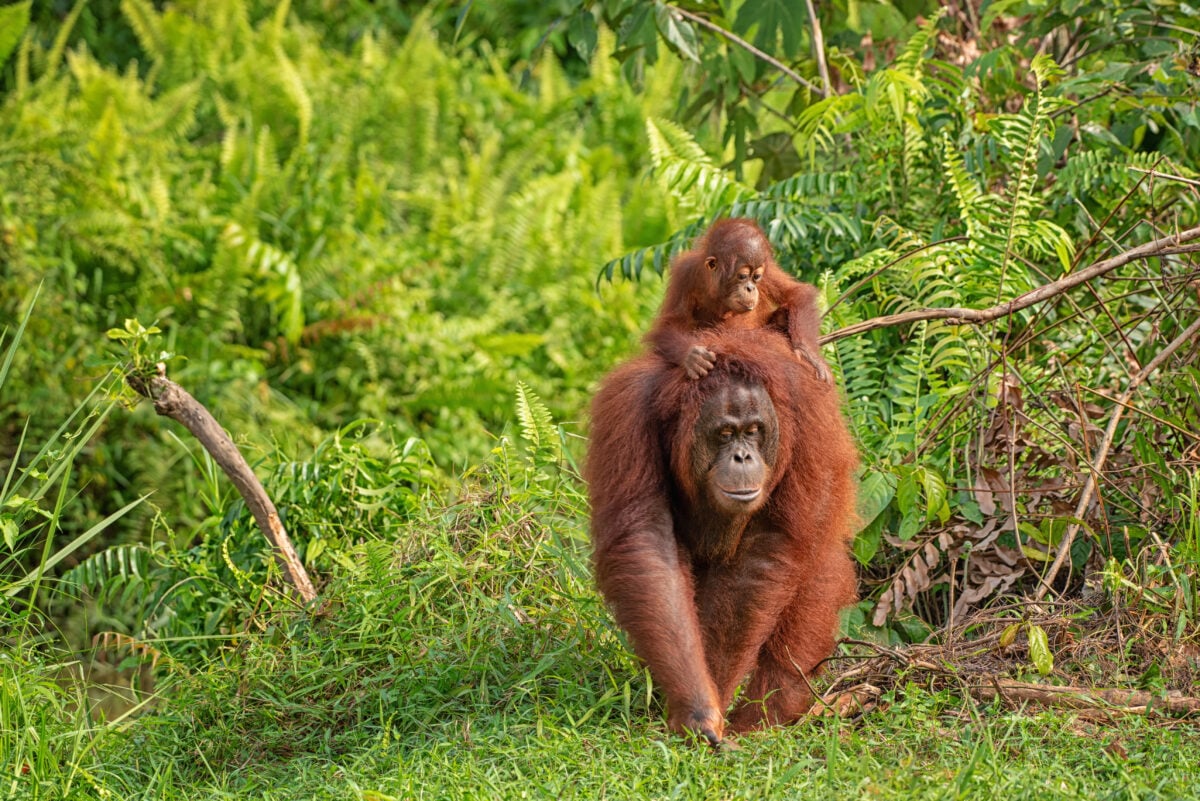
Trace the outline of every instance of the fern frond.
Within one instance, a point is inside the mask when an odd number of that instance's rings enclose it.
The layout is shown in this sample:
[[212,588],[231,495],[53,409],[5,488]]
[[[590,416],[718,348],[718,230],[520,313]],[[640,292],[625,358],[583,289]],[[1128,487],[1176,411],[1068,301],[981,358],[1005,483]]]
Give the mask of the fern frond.
[[648,261],[658,275],[664,274],[671,260],[690,246],[694,239],[702,233],[706,226],[706,220],[700,219],[677,231],[665,242],[628,253],[605,264],[597,277],[597,285],[602,280],[613,281],[618,272],[625,280],[640,280]]
[[926,52],[936,34],[937,27],[943,17],[948,13],[948,9],[943,6],[924,23],[918,29],[905,44],[904,48],[894,61],[891,68],[912,77],[916,78],[920,76],[922,71]]
[[149,575],[152,552],[140,543],[112,546],[90,556],[66,572],[63,577],[66,582],[95,593],[115,580],[127,581],[133,578],[145,578]]
[[770,185],[760,193],[761,199],[785,199],[794,203],[815,202],[826,204],[830,197],[841,195],[853,196],[858,193],[857,177],[851,171],[836,171],[832,172],[798,173],[786,179]]
[[523,436],[531,443],[535,454],[547,454],[557,459],[560,444],[551,413],[545,404],[529,386],[520,380],[516,387],[516,412]]
[[61,63],[72,32],[88,0],[77,0],[75,4],[60,25],[46,58],[46,74],[51,75],[56,73]]
[[[1048,55],[1041,54],[1034,58],[1031,66],[1036,78],[1034,95],[1017,114],[999,118],[995,125],[997,139],[1002,148],[1017,157],[1017,179],[1009,196],[1009,212],[1005,232],[997,299],[1004,295],[1004,282],[1010,255],[1018,248],[1041,250],[1044,245],[1056,253],[1073,253],[1073,246],[1065,231],[1050,223],[1036,226],[1031,223],[1041,211],[1039,199],[1034,195],[1038,151],[1044,135],[1053,137],[1053,121],[1050,114],[1060,104],[1049,98],[1044,90],[1048,83],[1064,73]],[[1063,262],[1069,267],[1069,255]],[[1043,239],[1041,235],[1049,235],[1049,240]]]
[[816,102],[806,108],[796,120],[797,137],[797,150],[803,155],[807,155],[811,164],[816,164],[818,150],[828,151],[834,149],[836,135],[859,124],[858,118],[862,116],[864,104],[864,90],[829,97]]
[[885,416],[880,403],[883,398],[881,388],[884,372],[879,352],[873,342],[868,337],[851,337],[835,342],[832,364],[844,389],[848,410],[848,419],[855,428],[855,438],[861,442],[868,441],[872,431],[886,431]]
[[910,343],[893,361],[888,377],[888,393],[894,403],[891,418],[890,434],[896,444],[906,450],[913,450],[919,441],[922,425],[927,415],[928,408],[927,397],[936,399],[936,395],[928,395],[922,390],[929,384],[926,351],[928,328],[924,320],[913,327]]
[[967,230],[967,235],[972,240],[978,240],[982,233],[982,221],[979,217],[978,210],[984,192],[974,178],[967,172],[962,156],[956,151],[948,134],[943,134],[943,166],[951,188],[958,202],[960,216]]
[[275,247],[252,236],[236,223],[230,223],[222,233],[222,244],[231,251],[237,253],[243,262],[258,279],[257,294],[269,304],[277,317],[282,334],[291,343],[298,342],[304,327],[303,298],[303,287],[298,267],[289,255]]
[[303,150],[307,144],[313,117],[313,103],[308,93],[303,79],[281,45],[277,44],[275,50],[275,57],[285,91],[296,107],[298,125],[297,150]]
[[688,132],[673,121],[648,118],[645,124],[655,173],[661,180],[665,190],[686,206],[711,211],[752,196],[753,189],[737,181],[713,162]]
[[120,6],[122,14],[132,29],[140,44],[152,61],[159,62],[163,60],[166,52],[165,39],[159,14],[148,0],[121,0]]

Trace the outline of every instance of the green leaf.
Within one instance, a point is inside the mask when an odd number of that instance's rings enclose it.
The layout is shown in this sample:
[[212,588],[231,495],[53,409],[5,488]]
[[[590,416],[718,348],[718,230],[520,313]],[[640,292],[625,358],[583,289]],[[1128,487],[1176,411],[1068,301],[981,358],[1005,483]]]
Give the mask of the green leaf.
[[919,489],[915,473],[910,471],[899,480],[896,492],[896,498],[900,512],[906,517],[914,515],[917,510],[917,503],[919,496]]
[[11,550],[15,549],[17,536],[19,532],[16,524],[14,520],[6,516],[0,519],[0,532],[2,532],[5,545]]
[[999,639],[999,646],[1005,648],[1012,645],[1022,625],[1021,622],[1011,624],[1004,629]]
[[895,478],[890,474],[873,471],[869,471],[859,484],[857,496],[857,513],[864,528],[875,520],[888,506],[895,494]]
[[697,46],[697,39],[694,27],[681,16],[672,8],[660,2],[656,3],[655,14],[656,24],[661,34],[674,49],[687,59],[697,63],[701,62]]
[[924,515],[919,512],[919,510],[913,509],[903,517],[899,531],[898,536],[901,540],[905,541],[909,540],[919,532],[926,522]]
[[[755,45],[786,61],[801,54],[804,40],[804,33],[809,28],[802,3],[791,0],[756,0],[756,2],[746,3],[739,8],[733,24],[734,32],[749,37]],[[780,37],[782,45],[782,53],[778,43]]]
[[571,19],[568,26],[567,35],[568,41],[584,61],[590,61],[597,45],[598,37],[596,22],[592,13],[586,9],[580,9]]
[[1041,675],[1046,676],[1053,670],[1053,656],[1049,648],[1047,635],[1042,627],[1035,625],[1030,625],[1028,629],[1029,652],[1031,660]]
[[[936,514],[940,517],[946,503],[947,491],[945,481],[936,470],[927,467],[922,469],[922,482],[925,496],[927,515],[930,520]],[[948,516],[948,508],[944,510]]]
[[32,0],[26,0],[26,2],[0,7],[0,66],[3,66],[7,59],[20,41],[30,21],[30,10]]
[[852,545],[853,554],[861,565],[868,565],[878,551],[882,539],[883,517],[879,516],[856,535]]
[[1038,561],[1045,562],[1049,562],[1053,558],[1052,555],[1045,552],[1024,544],[1021,544],[1021,552],[1028,558]]

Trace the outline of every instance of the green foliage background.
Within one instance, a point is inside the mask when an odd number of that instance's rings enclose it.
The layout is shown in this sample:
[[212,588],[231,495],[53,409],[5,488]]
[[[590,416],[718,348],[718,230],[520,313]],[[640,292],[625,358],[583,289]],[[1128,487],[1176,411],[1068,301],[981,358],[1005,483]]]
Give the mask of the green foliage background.
[[[602,374],[640,347],[670,258],[718,215],[756,217],[785,268],[823,288],[827,330],[930,305],[986,308],[1134,245],[1198,223],[1200,37],[1183,4],[819,3],[830,75],[826,86],[802,4],[775,1],[476,3],[49,2],[0,5],[0,786],[23,797],[468,796],[528,788],[513,742],[539,752],[530,773],[540,792],[596,798],[608,785],[594,764],[564,780],[557,748],[598,749],[648,795],[772,797],[807,776],[817,753],[828,772],[804,786],[847,798],[864,789],[835,729],[761,740],[762,751],[723,779],[681,745],[662,764],[646,723],[662,717],[647,676],[634,662],[589,584],[586,506],[574,464],[585,447],[587,401]],[[1113,401],[1140,367],[1198,317],[1194,257],[1147,260],[1052,302],[981,328],[926,322],[844,338],[827,347],[864,460],[856,544],[864,597],[846,627],[859,636],[896,645],[982,605],[1036,586],[1069,526],[1083,526],[1057,589],[1099,588],[1107,610],[1138,609],[1173,644],[1194,647],[1200,606],[1200,369],[1194,347],[1184,347],[1137,395],[1118,432],[1098,504],[1074,518],[1074,503]],[[954,776],[960,794],[1009,784],[1007,798],[1188,787],[1186,774],[1136,770],[1068,753],[1027,773],[1008,773],[1023,722],[997,734],[971,710],[911,690],[895,722],[853,734],[851,750],[879,751],[881,741],[936,778],[946,759],[967,765]],[[177,436],[147,405],[131,406],[120,373],[127,355],[103,333],[133,332],[208,405],[264,477],[322,593],[320,609],[299,612],[281,582],[246,509],[196,444]],[[875,762],[880,797],[941,796],[906,770]],[[1065,681],[1044,631],[1013,611],[1027,635],[1030,666]],[[927,728],[948,715],[975,715],[978,736],[961,753]],[[774,56],[805,79],[803,84],[697,23],[695,14]],[[1125,665],[1153,687],[1169,659]],[[1148,755],[1186,748],[1159,731],[1146,734]]]

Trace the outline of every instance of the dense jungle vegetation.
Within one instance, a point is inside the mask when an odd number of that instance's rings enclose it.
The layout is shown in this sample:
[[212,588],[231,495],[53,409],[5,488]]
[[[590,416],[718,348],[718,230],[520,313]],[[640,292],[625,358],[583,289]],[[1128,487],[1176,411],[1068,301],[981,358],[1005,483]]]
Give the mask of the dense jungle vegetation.
[[[902,654],[915,644],[963,641],[991,672],[1051,684],[1133,687],[1162,700],[1200,680],[1200,173],[1200,25],[1187,2],[997,0],[798,3],[780,0],[440,3],[225,0],[25,1],[0,5],[0,618],[0,795],[16,798],[848,798],[1171,798],[1191,795],[1200,742],[1193,719],[1019,711],[972,696],[965,668],[946,657],[933,679]],[[900,665],[858,718],[825,718],[747,738],[740,753],[715,753],[664,733],[661,703],[591,585],[586,494],[576,468],[587,447],[587,404],[601,376],[641,347],[671,257],[721,216],[757,218],[786,270],[820,287],[829,361],[862,455],[856,555],[862,600],[844,616],[847,637]],[[306,609],[290,594],[246,505],[196,441],[128,389],[125,376],[157,363],[211,409],[261,476],[321,595]],[[996,310],[978,323],[922,309]]]

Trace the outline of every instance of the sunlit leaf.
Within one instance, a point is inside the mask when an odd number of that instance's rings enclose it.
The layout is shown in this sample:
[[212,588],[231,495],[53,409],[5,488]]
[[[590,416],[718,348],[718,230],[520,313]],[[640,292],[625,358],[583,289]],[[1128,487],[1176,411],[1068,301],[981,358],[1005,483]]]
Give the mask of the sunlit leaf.
[[23,36],[30,19],[31,0],[27,0],[16,4],[0,7],[0,67],[2,67]]
[[1041,675],[1048,675],[1053,669],[1054,660],[1048,644],[1048,640],[1045,630],[1036,625],[1030,625],[1027,633],[1029,645],[1030,659]]

